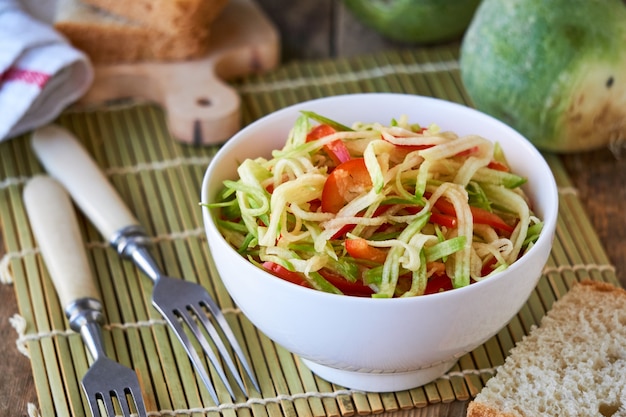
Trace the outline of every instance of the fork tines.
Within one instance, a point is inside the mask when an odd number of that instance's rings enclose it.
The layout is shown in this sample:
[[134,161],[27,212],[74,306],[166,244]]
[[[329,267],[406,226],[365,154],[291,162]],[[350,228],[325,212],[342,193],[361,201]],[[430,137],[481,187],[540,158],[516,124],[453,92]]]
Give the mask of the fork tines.
[[[146,416],[147,412],[138,379],[134,371],[106,357],[100,357],[94,366],[89,369],[81,382],[82,387],[89,404],[93,417],[104,416],[112,417],[120,414],[125,417],[133,415],[140,416]],[[106,413],[102,414],[100,404],[101,403]]]
[[[231,385],[222,365],[222,360],[244,395],[248,395],[248,391],[237,367],[222,337],[223,336],[231,347],[255,389],[260,390],[251,368],[236,338],[218,305],[212,300],[204,288],[196,284],[163,276],[159,280],[153,296],[153,303],[169,324],[182,344],[192,363],[216,404],[220,403],[218,396],[211,380],[210,376],[193,344],[192,337],[198,343],[230,395],[235,400],[235,393]],[[219,353],[219,357],[212,348],[211,342]],[[172,297],[175,297],[177,302],[173,303]],[[168,291],[167,287],[171,287],[172,292]],[[211,319],[217,322],[216,326]]]

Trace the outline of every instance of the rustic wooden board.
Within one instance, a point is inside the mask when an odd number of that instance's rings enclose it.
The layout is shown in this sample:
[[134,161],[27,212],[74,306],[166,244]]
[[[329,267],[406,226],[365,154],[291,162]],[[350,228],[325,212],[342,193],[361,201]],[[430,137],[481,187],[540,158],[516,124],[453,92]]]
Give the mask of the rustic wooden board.
[[231,0],[211,27],[211,47],[206,56],[199,59],[177,62],[145,62],[109,65],[96,65],[95,70],[95,79],[91,88],[77,105],[90,107],[124,99],[147,100],[157,103],[163,107],[167,115],[168,128],[175,139],[194,144],[213,144],[223,142],[239,129],[241,123],[239,94],[226,82],[231,79],[272,69],[278,64],[280,55],[280,38],[276,29],[261,9],[251,0]]

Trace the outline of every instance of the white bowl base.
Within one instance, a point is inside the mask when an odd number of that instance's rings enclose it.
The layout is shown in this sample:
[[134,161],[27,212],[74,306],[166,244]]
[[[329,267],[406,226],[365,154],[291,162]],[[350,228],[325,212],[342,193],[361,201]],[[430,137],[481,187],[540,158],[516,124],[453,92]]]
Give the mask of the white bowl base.
[[453,359],[449,361],[440,363],[431,367],[408,372],[380,373],[351,371],[334,368],[316,363],[306,359],[300,358],[309,369],[320,377],[330,382],[352,389],[373,392],[393,392],[415,388],[426,384],[440,377],[456,363],[459,359]]

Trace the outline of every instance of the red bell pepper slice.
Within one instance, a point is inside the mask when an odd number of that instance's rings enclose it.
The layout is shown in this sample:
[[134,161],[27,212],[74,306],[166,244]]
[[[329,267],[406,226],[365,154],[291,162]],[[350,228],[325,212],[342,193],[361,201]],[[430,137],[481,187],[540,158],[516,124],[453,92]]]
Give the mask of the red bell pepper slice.
[[487,165],[488,168],[499,171],[505,172],[509,172],[510,168],[504,163],[499,161],[493,160]]
[[367,260],[381,264],[385,262],[387,255],[386,251],[376,247],[370,246],[365,239],[359,238],[345,239],[345,247],[348,254],[354,258]]
[[437,273],[430,277],[426,286],[424,294],[432,294],[450,290],[453,288],[452,281],[445,273]]
[[[431,211],[430,222],[444,227],[451,228],[455,228],[457,224],[457,219],[455,215],[446,214],[434,211]],[[404,209],[406,211],[412,214],[416,214],[424,208],[420,206],[412,206]]]
[[[477,224],[484,224],[511,234],[514,230],[514,227],[505,222],[500,216],[487,210],[473,206],[469,206],[473,217],[473,222]],[[456,216],[456,211],[452,203],[440,197],[434,205],[438,210],[445,214]]]
[[491,257],[493,258],[488,259],[483,265],[481,269],[481,276],[486,276],[492,272],[495,268],[497,261],[495,257]]
[[[364,285],[360,282],[349,282],[343,277],[326,269],[318,271],[326,280],[346,295],[361,296],[370,296],[375,292],[369,287]],[[271,273],[277,277],[300,286],[311,288],[310,285],[301,273],[291,271],[276,263],[269,261],[265,261],[262,265],[264,269]]]
[[457,218],[453,216],[436,212],[431,212],[430,218],[430,222],[444,227],[451,228],[455,228],[457,225]]
[[453,155],[457,157],[468,156],[472,155],[478,152],[479,151],[479,147],[478,146],[474,146],[457,153],[457,154]]
[[[356,226],[355,224],[346,224],[338,231],[331,237],[331,240],[338,239],[344,236],[348,233],[352,231]],[[382,215],[390,206],[379,206],[375,211],[373,215],[376,217]],[[387,223],[379,226],[378,230],[383,229],[390,224]],[[361,217],[363,214],[363,212],[357,214],[357,217]]]
[[291,271],[284,267],[276,263],[269,261],[265,261],[262,265],[264,269],[271,273],[275,276],[282,279],[287,281],[304,287],[311,288],[309,284],[302,274],[297,272]]
[[398,148],[399,148],[403,149],[407,151],[411,151],[422,150],[430,148],[436,145],[431,144],[424,144],[418,145],[404,144],[394,143],[394,145]]
[[362,193],[364,189],[372,187],[372,182],[363,158],[351,159],[338,165],[329,175],[323,187],[321,207],[323,212],[332,213],[337,213],[342,207]]
[[326,280],[337,288],[346,295],[357,296],[371,296],[375,292],[368,286],[364,285],[361,281],[351,282],[347,280],[343,277],[327,269],[323,268],[318,271]]
[[[338,165],[351,159],[349,151],[345,145],[341,140],[335,140],[323,146],[324,150],[337,166]],[[330,126],[325,124],[321,124],[316,126],[307,134],[306,141],[307,142],[313,141],[330,135],[336,133],[336,130]]]

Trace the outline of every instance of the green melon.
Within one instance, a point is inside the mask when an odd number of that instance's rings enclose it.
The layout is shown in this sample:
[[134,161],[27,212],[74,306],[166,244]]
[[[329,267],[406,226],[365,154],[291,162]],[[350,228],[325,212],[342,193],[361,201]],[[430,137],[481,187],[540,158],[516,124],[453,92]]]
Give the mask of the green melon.
[[507,123],[522,133],[540,149],[562,153],[590,150],[626,139],[626,4],[621,0],[483,0],[464,36],[461,46],[460,66],[463,83],[477,108]]
[[391,40],[407,43],[433,44],[460,38],[469,24],[478,5],[481,0],[344,0],[345,5],[359,20],[385,37]]

